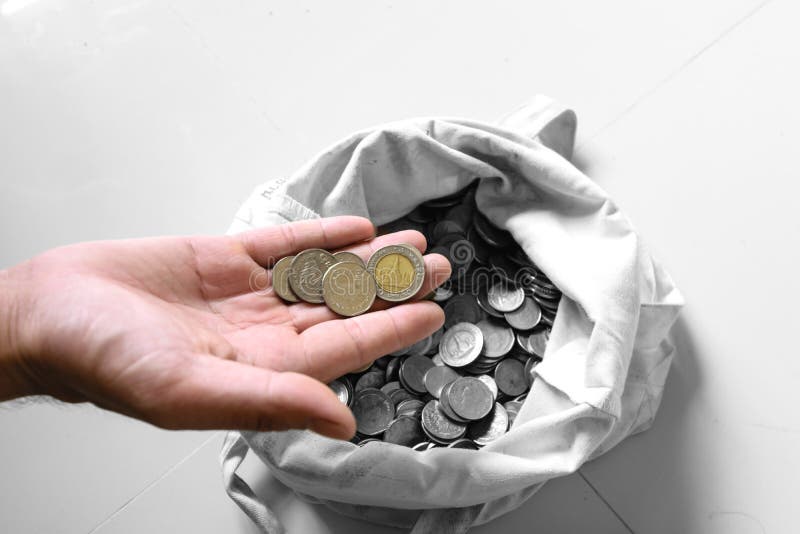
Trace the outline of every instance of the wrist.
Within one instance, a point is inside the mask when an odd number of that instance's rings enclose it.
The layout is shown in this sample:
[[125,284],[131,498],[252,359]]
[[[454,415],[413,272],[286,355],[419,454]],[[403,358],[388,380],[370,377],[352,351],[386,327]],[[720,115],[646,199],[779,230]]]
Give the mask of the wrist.
[[28,351],[25,347],[25,340],[27,336],[25,316],[29,316],[25,296],[29,288],[21,272],[23,265],[14,268],[0,271],[0,401],[36,394],[40,393],[26,362],[29,358]]

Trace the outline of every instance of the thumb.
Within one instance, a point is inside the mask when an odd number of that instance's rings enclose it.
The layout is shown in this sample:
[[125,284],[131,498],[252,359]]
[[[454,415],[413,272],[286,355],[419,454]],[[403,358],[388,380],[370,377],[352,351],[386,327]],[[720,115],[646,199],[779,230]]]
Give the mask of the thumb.
[[174,429],[225,429],[267,431],[294,429],[308,429],[333,438],[349,439],[355,434],[355,421],[353,415],[328,386],[306,375],[290,372],[278,372],[204,354],[196,357],[183,375],[162,398],[152,403],[152,422],[158,426]]

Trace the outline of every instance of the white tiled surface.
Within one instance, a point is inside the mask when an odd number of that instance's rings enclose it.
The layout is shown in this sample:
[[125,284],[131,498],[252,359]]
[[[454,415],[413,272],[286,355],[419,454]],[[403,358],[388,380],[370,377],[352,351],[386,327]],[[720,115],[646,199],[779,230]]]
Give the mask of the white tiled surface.
[[[580,116],[578,164],[612,193],[677,280],[689,303],[678,329],[680,349],[655,427],[584,467],[580,473],[549,484],[520,509],[474,532],[784,533],[797,530],[793,507],[800,492],[800,423],[793,409],[800,399],[794,303],[800,300],[797,196],[798,178],[791,161],[800,141],[798,4],[792,0],[635,2],[277,2],[0,0],[0,268],[50,247],[79,240],[173,233],[222,232],[253,186],[268,177],[287,174],[315,152],[350,131],[384,121],[420,115],[459,115],[492,121],[539,91],[573,106]],[[217,459],[222,434],[194,432],[171,433],[92,408],[32,404],[0,407],[0,532],[256,532],[222,490]],[[269,495],[290,532],[397,532],[353,521],[286,496],[252,457],[242,471],[261,495]]]

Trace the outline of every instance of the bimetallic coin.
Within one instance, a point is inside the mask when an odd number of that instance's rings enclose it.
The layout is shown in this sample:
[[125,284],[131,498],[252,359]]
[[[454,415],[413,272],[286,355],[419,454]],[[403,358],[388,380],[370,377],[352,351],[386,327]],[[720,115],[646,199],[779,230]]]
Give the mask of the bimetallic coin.
[[483,336],[481,331],[476,325],[464,322],[454,325],[445,332],[440,343],[439,350],[439,354],[444,363],[452,367],[463,367],[475,361],[480,354],[483,347]]
[[528,383],[524,371],[524,365],[519,361],[512,358],[508,358],[499,363],[494,372],[494,378],[499,391],[509,396],[516,396],[525,392],[528,388]]
[[528,330],[537,326],[542,318],[542,311],[533,299],[529,297],[524,297],[523,303],[518,309],[504,314],[505,318],[509,325],[516,329],[523,330]]
[[523,289],[519,287],[509,285],[502,282],[497,282],[490,287],[487,294],[488,302],[493,308],[499,312],[510,312],[516,310],[523,304],[525,296]]
[[374,277],[376,284],[377,294],[381,299],[393,302],[405,301],[413,297],[419,290],[423,284],[425,273],[424,262],[419,251],[408,245],[390,245],[379,249],[371,256],[367,264],[367,269]]
[[483,418],[491,411],[494,405],[494,398],[488,386],[476,378],[470,377],[463,377],[454,381],[448,389],[448,403],[451,409],[461,418],[471,421],[475,421]]
[[513,347],[515,340],[513,329],[498,321],[494,320],[484,320],[479,322],[476,326],[481,331],[483,339],[483,346],[482,355],[488,358],[498,358],[507,354]]
[[425,435],[420,422],[416,417],[410,416],[401,416],[393,421],[385,432],[383,438],[384,442],[399,444],[397,445],[411,446],[425,439]]
[[353,316],[361,314],[369,310],[376,297],[376,285],[373,277],[363,266],[353,262],[339,262],[328,268],[323,277],[323,297],[326,304],[333,311],[344,316]]
[[494,408],[488,416],[479,421],[474,423],[469,426],[468,435],[477,445],[484,446],[504,435],[507,431],[509,426],[508,414],[505,408],[499,403],[495,403]]
[[336,395],[343,404],[348,405],[350,404],[351,397],[350,392],[346,386],[342,381],[338,380],[334,380],[328,384],[331,389]]
[[394,418],[395,412],[395,408],[390,398],[384,393],[377,389],[365,389],[355,394],[351,409],[356,420],[357,427],[357,431],[364,436],[375,436],[384,432],[389,426]]
[[289,284],[289,273],[294,256],[287,256],[276,262],[272,269],[272,286],[278,296],[288,302],[299,302],[298,298],[292,290]]
[[423,429],[428,436],[435,441],[448,443],[462,437],[466,432],[467,426],[451,420],[441,411],[438,400],[432,400],[427,403],[422,412],[421,421]]
[[340,251],[332,254],[338,262],[351,262],[356,263],[362,266],[362,267],[366,267],[366,265],[362,258],[358,255],[352,252],[346,251]]
[[460,375],[450,367],[444,366],[436,366],[431,368],[426,372],[423,380],[426,389],[428,393],[437,399],[440,397],[442,389],[448,384],[458,379]]
[[290,285],[296,296],[305,301],[312,303],[324,303],[323,290],[323,278],[328,268],[335,264],[336,260],[332,254],[322,249],[308,249],[296,254],[291,263],[288,277]]

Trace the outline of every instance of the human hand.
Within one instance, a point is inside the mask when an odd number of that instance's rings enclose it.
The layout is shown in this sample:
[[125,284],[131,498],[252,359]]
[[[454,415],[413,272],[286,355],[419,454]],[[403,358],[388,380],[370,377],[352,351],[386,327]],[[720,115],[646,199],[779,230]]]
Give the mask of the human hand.
[[[99,406],[171,429],[206,429],[279,430],[304,427],[332,437],[350,439],[356,428],[352,415],[325,384],[336,377],[359,368],[381,356],[407,346],[437,330],[443,324],[443,311],[433,302],[417,301],[392,307],[379,300],[369,313],[344,320],[323,305],[285,303],[272,291],[254,291],[269,286],[269,271],[263,268],[283,257],[311,247],[352,250],[366,260],[374,249],[390,244],[410,243],[424,252],[426,239],[417,231],[405,231],[374,238],[374,226],[366,219],[348,216],[306,221],[249,231],[233,236],[162,237],[82,243],[53,249],[0,274],[1,319],[7,330],[4,342],[0,337],[0,398],[45,393],[67,402],[93,402]],[[449,262],[437,253],[425,256],[426,282],[418,295],[423,295],[450,276]]]

